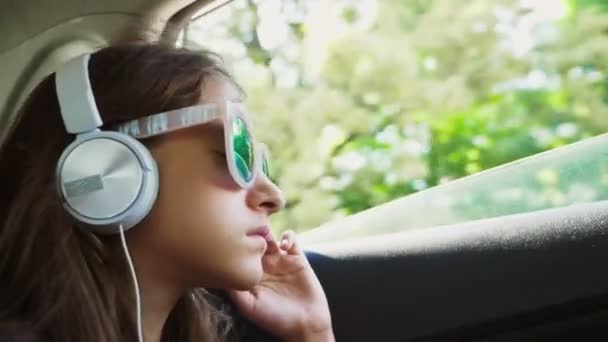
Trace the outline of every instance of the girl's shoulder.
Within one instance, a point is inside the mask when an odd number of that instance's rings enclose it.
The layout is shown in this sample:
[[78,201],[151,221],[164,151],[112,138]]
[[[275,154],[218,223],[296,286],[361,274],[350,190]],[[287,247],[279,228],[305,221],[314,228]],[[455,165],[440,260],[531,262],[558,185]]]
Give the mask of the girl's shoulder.
[[25,322],[17,321],[0,321],[0,342],[44,342],[41,336],[34,332],[30,324]]

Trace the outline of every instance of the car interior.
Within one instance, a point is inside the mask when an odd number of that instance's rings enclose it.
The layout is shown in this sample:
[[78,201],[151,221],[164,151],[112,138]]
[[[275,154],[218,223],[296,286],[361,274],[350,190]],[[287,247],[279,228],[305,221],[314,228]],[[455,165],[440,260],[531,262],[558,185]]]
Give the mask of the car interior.
[[[307,256],[325,291],[329,302],[336,340],[356,342],[443,341],[608,341],[608,201],[569,203],[559,207],[516,210],[497,201],[482,203],[469,200],[475,190],[490,194],[498,188],[523,187],[534,172],[543,166],[554,165],[573,183],[582,182],[591,187],[598,186],[589,173],[608,164],[608,135],[602,135],[429,189],[326,224],[301,236]],[[119,42],[138,40],[175,45],[181,32],[194,17],[204,20],[206,15],[232,1],[190,0],[72,1],[2,0],[0,14],[0,141],[8,124],[30,90],[44,77],[73,56]],[[236,324],[247,341],[276,341],[272,335],[239,317]]]

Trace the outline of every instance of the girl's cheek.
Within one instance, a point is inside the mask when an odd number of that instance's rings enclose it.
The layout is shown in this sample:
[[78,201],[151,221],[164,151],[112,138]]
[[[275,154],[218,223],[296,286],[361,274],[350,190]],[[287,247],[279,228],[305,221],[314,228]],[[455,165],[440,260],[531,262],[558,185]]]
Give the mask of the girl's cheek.
[[233,190],[239,189],[240,187],[234,180],[228,170],[220,170],[216,176],[216,178],[217,182],[220,187],[228,189]]
[[227,163],[225,155],[220,153],[214,153],[213,157],[214,157],[213,163],[214,169],[214,177],[218,185],[223,188],[231,190],[236,190],[240,189],[240,187],[233,178],[230,173]]
[[221,163],[216,167],[215,172],[215,177],[218,185],[223,188],[231,190],[237,190],[241,188],[232,177],[228,168],[225,164],[226,162]]

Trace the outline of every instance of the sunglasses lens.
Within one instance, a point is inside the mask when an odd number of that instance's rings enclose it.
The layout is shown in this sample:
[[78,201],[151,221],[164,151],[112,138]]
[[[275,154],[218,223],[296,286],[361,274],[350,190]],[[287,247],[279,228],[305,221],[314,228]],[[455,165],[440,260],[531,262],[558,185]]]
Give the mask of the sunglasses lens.
[[235,163],[237,169],[240,177],[248,184],[253,179],[253,172],[254,158],[253,147],[250,133],[245,122],[240,118],[236,117],[233,121],[232,126],[232,132]]

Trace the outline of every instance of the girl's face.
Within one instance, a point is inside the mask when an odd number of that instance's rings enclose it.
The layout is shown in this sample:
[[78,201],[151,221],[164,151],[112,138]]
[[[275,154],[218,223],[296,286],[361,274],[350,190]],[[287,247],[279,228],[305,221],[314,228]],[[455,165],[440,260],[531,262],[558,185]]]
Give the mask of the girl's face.
[[[253,230],[269,226],[269,216],[281,209],[284,204],[282,193],[262,172],[257,173],[255,184],[249,189],[240,188],[231,176],[226,162],[223,123],[219,121],[180,130],[161,136],[153,144],[151,151],[158,165],[160,180],[159,195],[149,215],[127,235],[134,253],[136,267],[152,270],[157,276],[169,281],[176,281],[185,286],[215,288],[247,289],[260,281],[263,273],[261,259],[267,246],[264,238],[254,234]],[[206,81],[201,102],[219,102],[238,99],[241,93],[228,81],[219,78]]]

